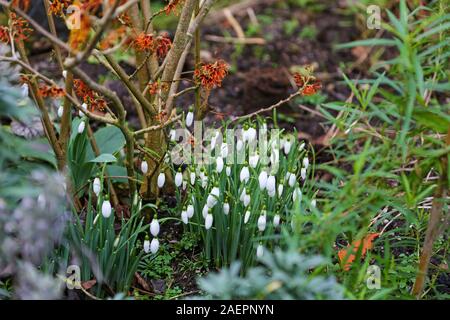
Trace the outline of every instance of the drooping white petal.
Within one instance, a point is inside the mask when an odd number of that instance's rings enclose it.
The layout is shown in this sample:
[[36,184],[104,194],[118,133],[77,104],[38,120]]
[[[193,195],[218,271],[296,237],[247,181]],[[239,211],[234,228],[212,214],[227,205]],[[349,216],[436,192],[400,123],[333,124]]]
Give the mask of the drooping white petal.
[[294,191],[292,197],[294,202],[298,199],[300,202],[302,198],[302,191],[297,187]]
[[230,208],[229,203],[224,203],[223,208],[224,214],[227,215],[229,214]]
[[195,182],[196,177],[195,172],[191,172],[190,175],[190,182],[192,186],[193,184],[194,186]]
[[181,215],[181,219],[184,224],[188,224],[189,220],[189,218],[187,212],[188,211],[182,211]]
[[182,183],[182,174],[181,172],[177,172],[175,176],[175,185],[178,187],[180,187]]
[[60,106],[59,107],[57,111],[57,114],[60,119],[63,115],[64,109],[62,105]]
[[274,192],[276,187],[276,180],[275,176],[271,175],[267,178],[267,182],[266,187],[269,193],[270,192]]
[[150,241],[147,239],[144,240],[144,246],[143,244],[144,251],[145,253],[149,253],[150,251]]
[[281,218],[279,214],[276,214],[273,219],[273,224],[275,227],[279,226]]
[[173,129],[171,129],[169,134],[170,136],[170,140],[173,142],[177,141],[176,140],[176,131]]
[[307,169],[309,165],[309,161],[308,157],[305,156],[303,159],[303,167]]
[[278,197],[281,197],[282,196],[284,187],[283,184],[279,184],[278,187]]
[[207,204],[205,204],[202,210],[202,215],[205,220],[207,216],[209,211],[209,206],[208,208]]
[[289,139],[284,142],[284,147],[283,145],[285,155],[288,155],[289,154],[291,149],[291,145],[292,145],[290,140]]
[[249,175],[249,170],[247,166],[245,166],[241,169],[240,176],[240,181],[243,182],[248,182],[250,174]]
[[268,176],[266,171],[261,171],[261,172],[258,178],[259,182],[259,186],[261,191],[265,189],[267,185],[268,180]]
[[249,157],[249,164],[252,168],[256,168],[258,164],[259,160],[259,156],[258,154],[254,154]]
[[236,146],[236,150],[239,151],[241,151],[243,149],[244,143],[240,138],[237,142]]
[[275,189],[271,190],[268,190],[268,196],[271,198],[275,197],[276,191]]
[[290,173],[288,182],[290,187],[293,187],[295,185],[296,181],[296,175],[294,173]]
[[186,212],[189,219],[193,217],[194,213],[194,209],[193,205],[189,204],[187,207],[187,208]]
[[317,204],[316,198],[315,200],[314,198],[311,202],[311,207],[315,208]]
[[84,132],[85,128],[85,121],[81,121],[78,127],[78,134],[82,134]]
[[[87,109],[87,104],[85,103],[84,102],[81,106],[81,107],[85,112]],[[83,117],[85,113],[83,111],[79,110],[79,117]]]
[[256,253],[257,257],[260,258],[262,257],[264,253],[264,249],[262,245],[260,243],[257,248]]
[[148,163],[146,161],[142,161],[141,164],[141,170],[144,175],[148,172]]
[[261,214],[258,219],[257,223],[259,231],[262,232],[265,230],[266,226],[266,216],[265,214]]
[[216,169],[218,173],[221,173],[223,169],[224,165],[224,162],[222,157],[217,157],[216,162]]
[[156,254],[159,248],[159,240],[157,238],[153,238],[150,245],[150,250],[152,254]]
[[157,184],[159,188],[162,188],[164,186],[165,182],[165,174],[164,172],[160,172],[159,176],[158,174]]
[[227,158],[228,154],[228,146],[226,142],[223,142],[221,146],[221,157],[223,158]]
[[208,230],[212,227],[213,221],[213,215],[208,213],[205,219],[205,229]]
[[244,218],[244,224],[248,223],[250,216],[250,211],[246,211]]
[[104,218],[109,218],[111,214],[112,210],[111,204],[110,204],[109,200],[104,200],[102,206],[102,214]]
[[305,180],[306,178],[306,172],[307,174],[306,170],[308,169],[304,168],[301,168],[301,173],[300,171],[302,180]]
[[67,77],[67,70],[63,70],[62,75],[65,80]]
[[150,230],[151,234],[155,237],[157,237],[160,231],[160,227],[159,222],[157,219],[153,219],[150,224]]
[[244,197],[244,198],[243,202],[245,207],[247,207],[250,203],[251,199],[249,194],[246,194]]
[[191,126],[193,122],[194,116],[193,112],[189,111],[186,117],[186,124],[189,128]]
[[101,183],[99,178],[95,178],[93,184],[93,190],[96,195],[97,196],[98,196],[101,190]]
[[226,175],[229,176],[231,175],[231,168],[232,167],[228,166],[226,168]]
[[29,87],[27,83],[24,83],[21,87],[21,96],[24,98],[28,97],[29,93]]

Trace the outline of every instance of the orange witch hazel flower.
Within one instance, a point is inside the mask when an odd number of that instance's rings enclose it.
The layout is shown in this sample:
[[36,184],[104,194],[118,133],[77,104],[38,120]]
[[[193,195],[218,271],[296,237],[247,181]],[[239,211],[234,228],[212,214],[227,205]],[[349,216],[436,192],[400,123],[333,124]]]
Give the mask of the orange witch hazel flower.
[[20,40],[27,40],[30,35],[32,31],[32,30],[29,26],[28,22],[24,19],[20,17],[18,17],[14,12],[10,12],[10,19],[11,23],[10,24],[12,32],[14,38]]
[[49,13],[60,16],[62,16],[64,15],[64,11],[70,6],[72,1],[70,0],[52,0],[50,3],[49,9]]
[[159,58],[164,58],[167,53],[171,47],[172,43],[170,39],[167,35],[160,35],[155,38],[153,34],[147,34],[143,32],[137,36],[133,42],[134,46],[137,51],[142,51],[155,52]]
[[320,80],[319,80],[312,76],[307,76],[309,77],[299,74],[301,73],[295,73],[294,76],[294,80],[296,84],[302,91],[302,95],[307,96],[313,95],[317,93],[317,91],[321,89],[322,86]]
[[64,89],[61,88],[56,86],[50,86],[43,84],[42,83],[39,87],[39,94],[44,98],[50,97],[51,98],[58,98],[64,96],[65,92]]
[[184,1],[185,0],[170,0],[168,4],[165,6],[164,10],[167,15],[168,15],[172,12],[175,12],[177,9],[178,5]]
[[9,37],[9,30],[8,28],[4,26],[0,26],[0,42],[7,43],[9,43],[10,38]]
[[194,77],[197,82],[206,89],[210,90],[216,87],[220,87],[224,78],[228,73],[228,65],[222,60],[217,60],[216,62],[207,64],[202,63],[198,66],[194,72]]

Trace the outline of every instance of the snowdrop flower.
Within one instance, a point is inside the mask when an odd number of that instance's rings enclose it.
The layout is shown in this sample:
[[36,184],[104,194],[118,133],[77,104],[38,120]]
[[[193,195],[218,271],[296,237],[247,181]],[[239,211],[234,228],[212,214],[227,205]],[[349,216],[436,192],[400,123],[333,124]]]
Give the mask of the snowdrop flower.
[[270,162],[272,166],[276,166],[279,162],[279,150],[275,149],[277,148],[272,148],[272,150],[270,156]]
[[150,241],[148,235],[146,235],[144,242],[143,249],[144,247],[144,252],[147,253],[151,252],[150,251]]
[[62,75],[65,80],[67,77],[67,70],[63,70]]
[[274,227],[278,227],[280,223],[281,218],[280,215],[276,214],[273,219],[273,223]]
[[64,109],[62,105],[60,106],[59,107],[57,111],[57,114],[60,119],[63,115],[63,113]]
[[183,179],[182,185],[182,189],[185,190],[186,190],[188,181]]
[[224,162],[222,157],[217,157],[216,162],[216,169],[218,173],[221,173],[223,169],[224,165]]
[[276,180],[275,176],[271,175],[267,178],[267,183],[266,187],[269,193],[270,192],[274,192],[276,187]]
[[223,210],[225,215],[228,215],[230,210],[230,207],[228,202],[225,202],[223,205]]
[[311,202],[311,207],[316,208],[317,201],[315,200],[317,199],[313,199]]
[[152,254],[158,253],[157,252],[159,248],[159,240],[157,238],[153,238],[150,244],[150,250]]
[[249,163],[252,168],[256,168],[257,164],[258,165],[259,160],[259,156],[256,152],[254,155],[249,156]]
[[170,140],[173,142],[177,141],[176,140],[176,131],[173,129],[171,129],[169,134],[170,136]]
[[284,141],[284,143],[283,147],[285,155],[288,155],[290,152],[292,144],[290,140],[291,139],[288,139]]
[[217,198],[219,197],[220,191],[218,187],[216,186],[214,186],[211,191],[207,198],[207,205],[210,209],[211,208],[215,206],[217,202]]
[[187,216],[189,219],[193,217],[194,213],[194,209],[193,205],[189,204],[187,207],[186,211],[187,215]]
[[93,184],[93,190],[97,197],[99,196],[101,189],[101,183],[99,178],[95,178]]
[[290,173],[289,175],[288,182],[289,186],[292,187],[295,185],[296,181],[296,175],[294,173]]
[[84,132],[85,128],[85,121],[81,121],[78,127],[78,134],[82,134]]
[[157,237],[160,231],[160,227],[159,222],[157,218],[155,218],[151,221],[150,226],[150,230],[151,234],[155,237]]
[[194,117],[192,105],[189,109],[189,110],[186,117],[186,126],[190,127],[192,125]]
[[267,185],[268,176],[266,171],[261,171],[261,172],[258,179],[259,181],[259,186],[261,191],[265,189]]
[[284,187],[282,183],[281,182],[278,186],[278,197],[281,197],[282,196]]
[[245,181],[247,183],[249,179],[250,176],[248,167],[245,164],[244,166],[241,170],[240,175],[240,181],[243,182]]
[[308,157],[305,156],[303,159],[303,166],[306,170],[307,169],[309,165],[309,161]]
[[266,216],[265,214],[261,214],[258,219],[257,224],[259,231],[262,232],[265,230],[266,226]]
[[226,175],[229,176],[231,175],[231,168],[232,167],[228,166],[226,168]]
[[112,210],[111,204],[110,204],[109,200],[104,200],[102,206],[102,214],[104,218],[109,218],[111,214]]
[[158,174],[157,183],[158,187],[161,188],[164,186],[165,182],[165,174],[164,172],[160,172],[159,176]]
[[268,190],[268,196],[272,198],[275,197],[276,191],[275,189],[271,190]]
[[244,201],[244,197],[246,193],[246,191],[245,186],[240,196],[240,201],[243,202]]
[[148,172],[148,164],[145,160],[141,162],[141,170],[144,175]]
[[299,152],[303,150],[305,146],[305,145],[304,141],[299,147],[299,149],[298,147]]
[[250,211],[246,211],[244,218],[244,224],[248,223],[250,216]]
[[206,188],[208,183],[208,177],[207,173],[204,173],[202,178],[201,180],[202,188]]
[[205,204],[202,210],[202,215],[205,220],[207,216],[209,211],[209,206],[208,208],[207,204]]
[[187,212],[188,211],[183,210],[181,214],[181,219],[184,224],[188,224],[189,220],[189,218]]
[[223,141],[221,147],[221,157],[223,158],[227,158],[228,154],[228,146],[226,142],[227,141]]
[[250,143],[256,140],[257,133],[255,128],[253,126],[248,129],[248,140]]
[[181,171],[181,168],[179,168],[178,171],[175,176],[175,183],[176,187],[180,187],[182,183],[183,179]]
[[249,129],[248,124],[244,124],[243,131],[242,130],[243,141],[246,142],[249,140]]
[[21,87],[21,96],[24,98],[28,97],[29,93],[29,87],[27,83],[24,83]]
[[[88,104],[84,103],[81,105],[81,107],[85,112],[87,109],[87,105]],[[84,112],[80,110],[79,111],[79,117],[83,117],[84,116]]]
[[243,201],[244,207],[247,207],[249,204],[251,200],[250,196],[247,192],[244,196]]
[[294,191],[292,197],[294,203],[297,199],[298,198],[300,202],[302,198],[302,191],[297,187]]
[[205,229],[208,230],[212,227],[213,221],[213,215],[210,213],[208,213],[205,219]]
[[196,176],[193,168],[190,173],[190,181],[191,185],[194,185],[195,183]]
[[301,168],[301,173],[300,171],[301,175],[302,180],[305,180],[306,178],[306,168]]
[[242,140],[240,138],[237,142],[236,146],[236,150],[239,151],[241,151],[243,148],[244,144]]
[[262,245],[260,243],[257,248],[256,253],[257,257],[260,258],[262,257],[264,253],[264,249]]

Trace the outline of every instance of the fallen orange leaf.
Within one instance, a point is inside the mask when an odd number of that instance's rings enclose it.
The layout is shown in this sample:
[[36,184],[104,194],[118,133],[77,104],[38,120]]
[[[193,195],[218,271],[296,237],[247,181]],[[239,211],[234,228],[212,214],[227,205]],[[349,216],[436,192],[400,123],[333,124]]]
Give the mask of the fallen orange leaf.
[[[368,249],[369,251],[373,246],[373,242],[379,235],[379,233],[370,233],[361,240],[357,240],[355,241],[350,245],[345,248],[341,249],[338,253],[338,255],[340,262],[343,267],[344,271],[348,271],[351,265],[355,259],[355,254],[361,249],[361,254],[362,258],[366,253]],[[353,248],[352,253],[348,255],[348,249]],[[362,244],[362,249],[359,248]]]

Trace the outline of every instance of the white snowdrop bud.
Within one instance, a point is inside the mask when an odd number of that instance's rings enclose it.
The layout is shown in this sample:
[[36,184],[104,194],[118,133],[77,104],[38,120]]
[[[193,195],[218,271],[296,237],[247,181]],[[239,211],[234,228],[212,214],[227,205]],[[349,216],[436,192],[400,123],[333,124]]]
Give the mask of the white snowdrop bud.
[[250,176],[248,167],[246,166],[245,166],[241,169],[240,176],[240,181],[243,182],[245,181],[247,183],[249,179]]
[[246,195],[246,191],[245,186],[243,190],[241,193],[240,197],[240,201],[243,202],[244,200],[244,196]]
[[205,229],[208,230],[212,227],[213,221],[213,215],[209,213],[208,213],[205,219]]
[[63,70],[62,75],[65,80],[67,77],[67,70]]
[[280,183],[278,186],[278,197],[281,197],[282,196],[284,187],[283,184]]
[[225,202],[223,206],[223,210],[225,215],[228,215],[230,210],[230,208],[229,203]]
[[170,136],[170,140],[173,142],[177,141],[176,140],[176,131],[173,129],[171,129],[169,134]]
[[217,202],[217,198],[219,197],[220,192],[218,187],[213,187],[213,188],[207,198],[207,205],[210,209],[211,208],[215,206]]
[[241,151],[243,148],[244,144],[242,140],[240,138],[237,142],[236,146],[236,150],[239,151]]
[[115,249],[118,245],[120,240],[119,236],[117,236],[113,244],[113,246]]
[[29,87],[27,83],[24,83],[21,87],[21,96],[24,98],[28,97],[29,93]]
[[214,136],[211,138],[210,145],[210,150],[214,150],[214,149],[216,145],[216,136]]
[[194,213],[194,209],[193,205],[189,204],[187,207],[186,212],[189,219],[193,217]]
[[306,178],[306,168],[301,168],[301,172],[300,172],[302,180],[305,180]]
[[60,119],[63,115],[64,109],[62,105],[60,106],[59,107],[57,111],[57,114]]
[[[87,105],[88,104],[84,103],[81,105],[81,107],[85,112],[87,109]],[[83,117],[84,116],[84,112],[80,110],[79,111],[79,117]]]
[[145,253],[149,253],[150,251],[150,241],[148,237],[149,236],[146,236],[144,242],[144,246],[143,244],[144,251]]
[[260,243],[257,248],[256,253],[257,257],[260,258],[262,257],[264,253],[264,249],[262,245]]
[[267,185],[268,177],[267,172],[262,170],[258,178],[259,182],[259,186],[261,191],[265,189]]
[[303,166],[306,170],[307,169],[309,165],[309,161],[308,157],[305,156],[303,159]]
[[292,197],[292,198],[294,202],[298,199],[300,202],[302,198],[302,191],[297,187],[294,191]]
[[84,132],[85,128],[85,121],[81,121],[78,127],[78,134],[82,134]]
[[191,109],[190,109],[188,113],[187,112],[186,121],[186,126],[190,127],[192,125],[194,117],[194,115]]
[[294,173],[290,173],[288,182],[290,187],[293,187],[295,185],[296,181],[296,175]]
[[95,178],[93,184],[93,190],[97,197],[100,193],[101,189],[101,183],[99,178]]
[[187,186],[187,181],[185,180],[183,180],[182,185],[182,189],[185,190],[186,190]]
[[313,199],[311,202],[311,207],[315,208],[317,204],[316,199]]
[[153,238],[150,245],[150,250],[152,254],[156,254],[159,248],[159,240],[157,238]]
[[221,157],[223,158],[227,158],[228,154],[228,146],[226,142],[223,142],[221,146]]
[[142,161],[141,164],[141,170],[144,175],[148,172],[148,163],[146,161]]
[[249,128],[245,125],[242,132],[243,140],[243,142],[247,142],[249,139]]
[[243,203],[246,208],[250,203],[251,199],[249,194],[245,194],[243,202]]
[[255,128],[251,127],[248,130],[248,141],[251,142],[255,141],[256,139],[257,133]]
[[298,147],[299,152],[303,150],[305,146],[305,145],[304,141],[299,147],[299,149]]
[[248,223],[250,216],[250,211],[246,211],[244,218],[244,224]]
[[182,183],[183,178],[182,175],[181,170],[180,170],[176,173],[175,178],[175,183],[176,187],[180,187]]
[[111,204],[110,204],[109,200],[104,200],[102,206],[102,214],[104,218],[109,218],[111,214],[112,210]]
[[150,233],[155,237],[157,237],[160,231],[160,227],[159,222],[156,218],[152,220],[150,224]]
[[249,157],[249,164],[252,168],[256,168],[258,164],[259,160],[259,155],[257,154],[255,154]]
[[224,162],[222,158],[221,157],[217,157],[216,162],[216,169],[218,173],[221,173],[223,169],[224,165]]
[[204,174],[201,179],[202,188],[206,188],[208,184],[208,175],[206,174]]
[[184,224],[188,224],[189,220],[189,218],[187,212],[188,211],[182,211],[181,215],[181,219]]
[[195,182],[196,177],[195,172],[191,172],[190,175],[190,182],[192,186],[193,184],[194,186]]
[[283,146],[285,155],[288,155],[289,154],[291,149],[291,144],[292,146],[290,139],[287,139],[284,143],[284,145]]
[[231,174],[231,168],[232,167],[228,166],[226,168],[226,175],[229,177]]
[[269,193],[270,192],[274,192],[276,187],[276,180],[275,176],[271,175],[267,178],[267,182],[266,187]]
[[205,220],[207,216],[209,211],[209,207],[205,204],[202,210],[202,215]]
[[276,214],[273,219],[273,225],[276,227],[278,227],[280,223],[281,218],[280,215]]
[[266,226],[266,216],[267,215],[263,214],[259,216],[257,223],[259,231],[262,232],[265,230]]
[[159,188],[162,188],[164,186],[165,182],[165,174],[164,172],[160,172],[159,176],[158,174],[157,184]]

